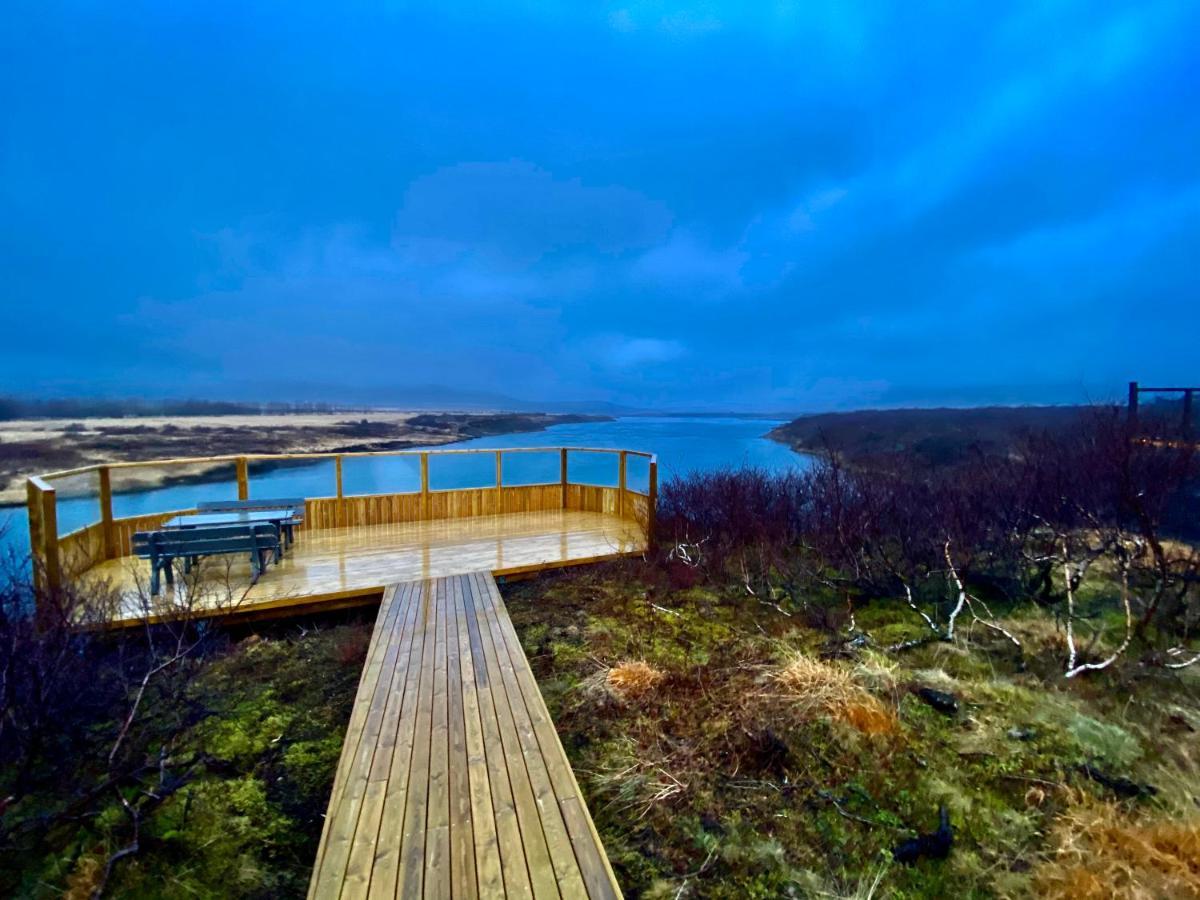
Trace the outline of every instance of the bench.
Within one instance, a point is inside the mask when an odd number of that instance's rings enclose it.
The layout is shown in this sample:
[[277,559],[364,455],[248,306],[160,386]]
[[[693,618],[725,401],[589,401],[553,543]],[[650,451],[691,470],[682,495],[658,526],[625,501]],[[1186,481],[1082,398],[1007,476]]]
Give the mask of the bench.
[[134,533],[132,547],[136,556],[150,560],[151,568],[150,595],[158,595],[160,588],[160,573],[165,574],[167,583],[174,585],[173,564],[176,559],[185,560],[185,571],[189,571],[196,560],[206,556],[235,553],[249,553],[252,564],[255,582],[266,568],[268,553],[277,564],[281,555],[280,530],[272,522],[236,525],[217,525]]
[[306,498],[278,498],[271,499],[220,501],[207,501],[196,504],[197,513],[273,510],[287,510],[290,514],[287,519],[280,521],[288,545],[294,542],[294,527],[304,522]]

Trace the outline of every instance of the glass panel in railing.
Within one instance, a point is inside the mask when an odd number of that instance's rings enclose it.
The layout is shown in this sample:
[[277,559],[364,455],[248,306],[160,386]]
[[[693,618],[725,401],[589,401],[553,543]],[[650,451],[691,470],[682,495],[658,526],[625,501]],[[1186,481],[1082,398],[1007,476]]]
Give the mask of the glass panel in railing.
[[333,458],[309,458],[305,459],[283,459],[253,460],[248,463],[249,489],[249,499],[258,500],[335,497],[337,492],[336,481],[336,464]]
[[619,469],[618,454],[614,452],[604,452],[572,450],[568,455],[568,479],[570,483],[603,486],[617,486],[619,478]]
[[561,476],[561,456],[558,450],[551,451],[521,452],[506,452],[503,457],[503,485],[508,486],[547,484],[559,484]]
[[236,464],[232,461],[176,464],[151,464],[143,466],[115,468],[111,469],[111,483],[113,494],[113,510],[115,518],[121,518],[194,508],[201,502],[238,499]]
[[381,494],[418,493],[421,486],[419,457],[415,455],[343,456],[343,493],[347,496]]
[[496,483],[495,451],[484,451],[476,453],[430,453],[430,490],[445,490],[488,487],[494,487]]
[[101,518],[99,499],[99,475],[95,470],[74,475],[47,479],[48,483],[55,489],[56,501],[57,531],[59,536],[68,534],[86,526],[99,522]]
[[649,467],[650,461],[648,457],[631,454],[627,456],[626,485],[629,490],[645,494],[649,493]]

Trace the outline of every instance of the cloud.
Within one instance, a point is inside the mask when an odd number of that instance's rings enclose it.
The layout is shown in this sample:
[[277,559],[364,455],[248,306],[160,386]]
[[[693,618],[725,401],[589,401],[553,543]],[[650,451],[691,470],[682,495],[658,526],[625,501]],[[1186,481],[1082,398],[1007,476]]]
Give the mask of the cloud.
[[622,186],[585,184],[580,178],[560,178],[530,162],[514,160],[457,164],[416,179],[410,184],[395,220],[393,243],[397,250],[415,262],[439,262],[464,256],[478,256],[500,264],[529,265],[551,254],[584,251],[606,256],[650,246],[668,231],[672,217],[668,209],[636,192]]
[[656,338],[620,336],[606,336],[597,342],[596,354],[601,365],[619,369],[630,369],[667,363],[680,359],[686,352],[682,343],[676,340]]
[[700,290],[716,296],[725,297],[741,288],[740,273],[749,256],[737,247],[718,248],[702,245],[695,235],[681,230],[672,234],[668,240],[648,250],[635,261],[631,270],[635,278],[670,289]]
[[222,384],[270,383],[301,396],[313,382],[312,359],[352,388],[412,381],[556,400],[595,396],[637,406],[770,408],[918,402],[960,397],[1056,400],[1098,395],[1130,378],[1190,378],[1200,283],[1193,257],[1200,237],[1200,7],[1180,0],[949,5],[933,13],[901,4],[626,1],[587,9],[571,3],[487,3],[466,13],[420,3],[351,18],[302,2],[292,9],[286,42],[275,23],[240,7],[147,10],[136,23],[102,5],[0,11],[0,51],[12,72],[0,158],[0,320],[11,352],[0,358],[4,388],[26,392],[64,384],[220,393]]

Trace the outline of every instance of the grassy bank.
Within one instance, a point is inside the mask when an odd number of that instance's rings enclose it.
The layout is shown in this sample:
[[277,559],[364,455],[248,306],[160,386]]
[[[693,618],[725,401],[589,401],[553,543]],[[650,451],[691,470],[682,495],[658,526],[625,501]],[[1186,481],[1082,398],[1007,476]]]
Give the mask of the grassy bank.
[[[630,896],[676,897],[862,896],[875,884],[878,896],[1139,896],[1195,896],[1200,887],[1200,676],[1124,666],[1083,682],[1061,678],[1062,634],[1041,617],[1004,619],[1027,648],[1021,658],[1003,636],[980,629],[956,643],[932,643],[898,654],[877,648],[919,634],[921,623],[906,607],[880,603],[857,610],[854,633],[871,635],[870,643],[848,642],[845,604],[836,597],[815,595],[781,605],[760,602],[732,584],[719,589],[629,563],[510,588],[506,601],[623,887]],[[893,849],[916,834],[933,831],[944,806],[955,835],[948,858],[895,863]],[[924,688],[954,697],[957,712],[938,711],[917,693]]]

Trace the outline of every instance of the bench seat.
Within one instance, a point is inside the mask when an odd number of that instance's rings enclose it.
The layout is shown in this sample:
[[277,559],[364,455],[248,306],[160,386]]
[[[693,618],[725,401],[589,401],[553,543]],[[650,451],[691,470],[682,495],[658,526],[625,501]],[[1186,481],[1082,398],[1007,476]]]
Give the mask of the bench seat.
[[252,523],[246,524],[203,526],[183,529],[171,529],[134,533],[132,542],[134,554],[151,562],[151,595],[158,595],[161,586],[160,575],[165,574],[168,585],[174,583],[173,564],[176,559],[185,560],[185,571],[189,571],[194,563],[202,557],[235,553],[248,553],[252,563],[255,581],[261,575],[270,559],[278,563],[281,553],[280,530],[273,523]]

